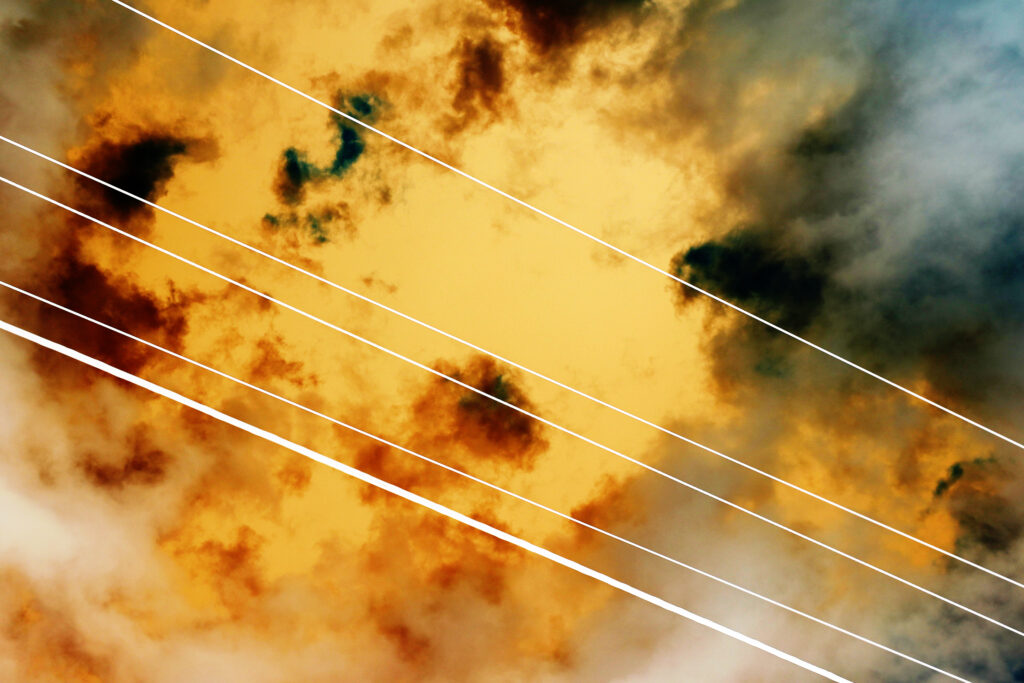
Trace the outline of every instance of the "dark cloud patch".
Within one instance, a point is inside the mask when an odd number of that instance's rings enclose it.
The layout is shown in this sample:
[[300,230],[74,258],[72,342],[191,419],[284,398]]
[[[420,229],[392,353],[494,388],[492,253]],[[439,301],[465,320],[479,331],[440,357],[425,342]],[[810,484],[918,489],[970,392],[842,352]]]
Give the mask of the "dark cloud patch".
[[1008,498],[1013,494],[1005,488],[1012,485],[1014,472],[1005,468],[995,457],[985,457],[955,463],[949,467],[946,475],[937,482],[934,492],[935,500],[947,509],[958,524],[959,532],[956,543],[959,550],[966,553],[1003,553],[1014,547],[1024,534],[1024,513]]
[[304,364],[300,361],[288,360],[282,353],[281,349],[284,344],[284,338],[279,335],[261,337],[256,343],[256,355],[250,364],[249,375],[253,381],[260,383],[270,381],[287,381],[299,387],[316,384],[317,378],[304,373]]
[[[798,127],[775,148],[744,157],[729,174],[727,191],[753,215],[745,225],[722,226],[723,236],[683,248],[670,265],[680,276],[895,380],[924,376],[938,399],[995,413],[1024,396],[1024,199],[1017,189],[1024,185],[1024,110],[1009,103],[1024,100],[1024,58],[1008,58],[1007,46],[977,44],[977,32],[951,7],[923,18],[921,8],[914,4],[889,11],[888,22],[875,38],[854,93],[809,124]],[[964,54],[972,72],[952,62],[952,54]],[[735,335],[734,346],[761,339],[756,335]],[[682,304],[694,299],[680,288]],[[754,365],[763,365],[757,354],[750,354]],[[733,39],[738,30],[733,22],[728,26]],[[747,77],[754,80],[760,72],[755,67]]]
[[338,144],[334,159],[328,172],[335,177],[339,177],[355,163],[363,153],[365,148],[361,133],[352,124],[345,122],[338,122]]
[[487,397],[491,397],[536,414],[536,409],[518,386],[508,370],[489,357],[479,356],[462,368],[442,362],[435,367],[445,374],[481,391],[484,395],[472,392],[445,380],[437,379],[433,390],[424,395],[415,405],[417,420],[426,424],[432,424],[451,439],[467,446],[477,459],[495,460],[523,468],[531,467],[537,454],[546,447],[540,423],[518,411]]
[[[91,153],[85,164],[86,171],[132,194],[152,201],[162,189],[163,184],[173,176],[173,163],[187,151],[187,143],[182,139],[164,136],[153,136],[130,143],[103,143]],[[139,210],[139,203],[113,190],[103,188],[104,197],[114,213],[124,216]]]
[[[217,156],[216,146],[211,140],[187,137],[158,130],[144,131],[139,130],[124,140],[102,140],[84,149],[80,163],[83,170],[127,192],[150,201],[156,201],[163,193],[167,182],[173,177],[176,165],[184,158],[205,161]],[[84,197],[87,212],[101,219],[120,223],[138,216],[151,217],[152,209],[126,195],[83,178],[76,177],[77,186]]]
[[151,446],[142,437],[135,437],[125,453],[116,453],[117,461],[111,461],[111,454],[87,453],[81,458],[79,465],[87,480],[97,488],[108,490],[118,490],[134,486],[152,486],[163,481],[172,462],[171,456],[163,450]]
[[320,175],[319,169],[308,161],[305,154],[294,148],[288,148],[283,152],[274,186],[275,191],[282,202],[289,205],[301,202],[305,196],[306,185]]
[[263,539],[247,525],[237,529],[236,540],[230,544],[217,541],[205,541],[198,547],[198,553],[211,568],[215,574],[221,577],[224,581],[243,588],[246,593],[254,596],[259,594],[265,589],[259,568],[260,556]]
[[[678,255],[672,262],[672,272],[695,285],[736,303],[791,331],[802,332],[818,315],[825,298],[824,289],[827,283],[828,258],[823,254],[814,258],[794,255],[773,242],[769,231],[741,227],[720,240],[712,240],[690,248]],[[683,304],[700,295],[690,288],[681,285],[678,290]]]
[[[438,370],[485,393],[481,396],[441,378],[434,378],[414,401],[404,435],[397,443],[468,474],[489,477],[492,481],[512,472],[532,469],[537,458],[547,447],[541,424],[513,409],[485,397],[491,396],[535,413],[536,409],[516,383],[515,378],[492,359],[481,356],[462,366],[442,362],[435,365]],[[377,443],[357,450],[354,465],[358,468],[404,488],[431,496],[474,485],[465,478],[402,452]],[[365,501],[387,502],[394,497],[367,485],[360,492]],[[475,516],[488,515],[486,507],[475,511]]]
[[381,609],[374,612],[374,620],[377,630],[394,649],[402,662],[418,666],[422,666],[428,659],[432,653],[432,644],[428,634],[416,632],[413,628],[402,620],[401,615],[394,610]]
[[332,178],[341,178],[361,156],[365,150],[365,144],[361,132],[345,118],[331,114],[337,128],[336,139],[336,147],[332,161],[329,165],[322,167],[310,162],[306,153],[293,147],[286,149],[282,154],[274,184],[275,192],[282,203],[292,206],[300,204],[305,200],[307,188],[311,185]]
[[[617,480],[607,476],[599,485],[590,498],[571,509],[569,514],[573,518],[602,530],[614,532],[630,524],[641,522],[644,514],[642,496],[637,495],[633,480]],[[574,525],[577,544],[597,541],[600,537],[593,532],[578,525]]]
[[[421,460],[407,453],[393,449],[380,443],[373,443],[357,451],[354,462],[355,467],[365,472],[408,490],[426,494],[431,489],[442,489],[462,485],[465,480],[441,468]],[[387,503],[397,502],[394,496],[381,489],[367,484],[360,487],[360,498],[366,502]],[[443,462],[448,454],[423,454]]]
[[572,46],[585,39],[590,32],[621,16],[638,11],[646,4],[646,0],[486,0],[490,5],[503,11],[510,25],[539,53],[546,53]]
[[[337,130],[335,138],[336,150],[333,161],[327,172],[331,176],[340,177],[359,159],[365,150],[365,143],[363,137],[363,129],[346,118],[332,112],[331,118]],[[373,123],[383,105],[382,101],[373,94],[362,94],[348,95],[340,93],[335,97],[335,107],[352,117],[367,123]]]
[[493,119],[498,117],[500,113],[501,98],[506,84],[503,46],[488,35],[478,40],[463,39],[453,52],[456,63],[456,86],[451,105],[454,115],[448,125],[450,131],[458,131],[481,119],[485,115]]
[[[346,117],[331,111],[330,119],[334,132],[334,151],[330,162],[322,166],[311,161],[307,152],[291,146],[282,153],[273,184],[276,197],[289,209],[280,213],[266,213],[261,221],[267,229],[302,228],[307,231],[314,243],[323,244],[331,240],[334,231],[339,229],[348,235],[356,231],[348,203],[341,202],[334,205],[304,210],[300,207],[306,202],[308,188],[342,178],[362,156],[366,149],[363,130]],[[349,116],[369,123],[374,122],[384,103],[373,94],[349,94],[339,93],[334,98],[335,107]]]
[[958,549],[964,552],[976,551],[979,547],[987,553],[1003,553],[1015,546],[1024,530],[1024,522],[1019,511],[1011,502],[999,495],[974,491],[969,494],[952,496],[949,505],[950,510],[959,525],[960,531],[956,544]]
[[[156,297],[124,279],[116,279],[95,265],[84,260],[77,245],[71,244],[55,260],[47,278],[45,296],[56,303],[172,350],[179,351],[188,329],[186,312],[189,305],[198,301],[197,297],[178,294],[169,302],[162,302]],[[45,307],[41,311],[39,321],[41,334],[129,372],[136,373],[159,352],[91,323]]]

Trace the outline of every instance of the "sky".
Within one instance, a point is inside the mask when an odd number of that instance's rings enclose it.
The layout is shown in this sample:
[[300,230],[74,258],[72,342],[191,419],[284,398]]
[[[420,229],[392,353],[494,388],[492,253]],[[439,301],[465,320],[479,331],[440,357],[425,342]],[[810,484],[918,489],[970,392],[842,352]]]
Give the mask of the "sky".
[[[674,436],[674,432],[1013,579],[1024,578],[1024,468],[1020,449],[775,331],[141,18],[109,0],[0,0],[0,135],[650,422],[612,410],[2,142],[0,175],[125,232],[121,235],[8,185],[0,186],[0,276],[5,282],[972,681],[1024,681],[1022,637],[651,471],[680,479],[1019,630],[1024,628],[1022,589],[763,477]],[[147,0],[138,8],[320,100],[668,272],[1018,441],[1024,440],[1024,200],[1024,12],[1010,0],[581,0],[333,0]],[[811,681],[806,671],[8,334],[0,339],[0,679],[15,681],[337,681],[342,680]],[[1,291],[0,317],[526,539],[853,680],[932,681],[941,675],[722,585],[10,290]],[[144,240],[249,287],[248,291],[129,238]],[[413,364],[303,315],[299,310],[408,358]]]

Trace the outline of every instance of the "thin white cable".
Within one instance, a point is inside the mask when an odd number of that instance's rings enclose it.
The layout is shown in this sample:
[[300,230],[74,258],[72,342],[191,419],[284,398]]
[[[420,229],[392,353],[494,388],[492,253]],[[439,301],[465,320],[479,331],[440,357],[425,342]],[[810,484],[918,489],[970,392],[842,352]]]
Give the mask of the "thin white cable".
[[0,285],[36,301],[69,314],[206,371],[356,433],[373,439],[383,444],[554,515],[636,549],[690,571],[864,643],[958,681],[967,681],[954,674],[863,636],[722,578],[596,526],[451,466],[359,428],[292,400],[127,332],[11,284],[0,279]]
[[779,477],[748,463],[726,454],[548,376],[437,327],[309,271],[242,241],[127,191],[115,185],[1,135],[0,140],[160,211],[303,275],[465,346],[624,416],[771,480],[931,550],[1021,588],[1023,583],[914,536]]
[[273,77],[268,74],[197,39],[120,0],[110,0],[116,4],[237,65],[290,91],[376,134],[509,200],[582,236],[615,252],[621,256],[660,274],[667,276],[678,283],[768,327],[837,360],[935,408],[1023,450],[1024,444],[932,400],[771,322],[614,245],[492,185],[374,127],[349,114],[315,98]]
[[357,469],[334,460],[318,452],[245,422],[156,384],[4,321],[0,319],[0,329],[145,389],[331,468],[497,538],[624,592],[670,612],[747,644],[827,679],[841,683],[850,683],[847,679],[734,630],[553,552]]
[[969,607],[921,586],[828,544],[793,529],[731,501],[612,448],[462,381],[341,327],[157,245],[102,221],[0,175],[0,181],[177,260],[220,280],[340,333],[384,353],[513,410],[586,443],[711,499],[880,574],[1022,637],[1024,632]]

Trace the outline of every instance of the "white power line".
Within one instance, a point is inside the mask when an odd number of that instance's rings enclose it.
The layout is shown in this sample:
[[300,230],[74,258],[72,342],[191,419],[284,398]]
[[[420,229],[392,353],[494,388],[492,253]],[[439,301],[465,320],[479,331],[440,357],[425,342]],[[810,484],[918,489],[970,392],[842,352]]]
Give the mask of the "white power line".
[[896,656],[958,681],[967,681],[961,677],[887,646],[768,597],[613,533],[470,474],[464,471],[429,457],[316,410],[161,346],[28,291],[0,280],[0,285],[34,300],[72,315],[182,361],[317,417],[354,432],[494,490],[605,536],[743,593]]
[[754,647],[832,681],[850,683],[847,679],[743,634],[567,558],[364,472],[334,460],[318,452],[288,440],[151,382],[4,321],[0,319],[0,329],[76,360],[164,397],[329,467],[502,540],[666,610]]
[[735,458],[562,382],[479,346],[471,342],[312,272],[224,233],[123,189],[86,172],[37,151],[21,143],[0,135],[0,140],[133,199],[301,274],[463,345],[599,405],[739,466],[899,536],[1020,588],[1024,588],[1023,583],[857,511],[743,461]]
[[120,0],[111,1],[197,45],[218,55],[350,121],[499,195],[582,236],[615,252],[621,256],[671,279],[680,284],[744,315],[898,390],[1012,445],[1024,450],[1024,444],[932,400],[775,324],[616,246],[561,219],[417,148],[392,136],[369,124],[312,96],[193,37]]
[[556,423],[424,364],[314,315],[180,255],[118,228],[0,175],[0,181],[139,243],[225,282],[331,329],[483,397],[498,403],[573,437],[729,507],[871,570],[1024,638],[1023,631],[888,571],[704,489]]

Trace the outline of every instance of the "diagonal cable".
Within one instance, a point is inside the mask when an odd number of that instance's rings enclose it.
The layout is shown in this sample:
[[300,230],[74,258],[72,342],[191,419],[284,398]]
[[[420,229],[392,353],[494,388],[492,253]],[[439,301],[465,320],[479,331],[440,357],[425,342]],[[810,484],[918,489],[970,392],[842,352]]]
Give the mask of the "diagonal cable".
[[309,407],[132,334],[11,284],[0,279],[1,286],[53,308],[86,321],[232,382],[238,385],[255,391],[321,419],[374,440],[382,444],[412,456],[500,493],[506,495],[575,524],[726,586],[888,653],[958,681],[967,681],[961,677],[856,633],[688,564],[638,543],[625,538],[480,478],[391,441]]
[[1024,638],[1023,631],[935,592],[812,537],[648,464],[498,397],[341,327],[157,245],[10,180],[0,175],[0,181],[159,252],[220,280],[331,329],[483,397],[505,406],[548,426],[669,480],[742,513],[862,566]]
[[242,241],[137,195],[4,136],[0,134],[0,140],[133,199],[294,271],[442,336],[599,405],[741,467],[903,538],[1023,589],[1023,583],[940,547],[768,472],[742,460],[726,454],[546,375],[479,346],[462,338],[312,272]]
[[737,312],[898,390],[1018,448],[1024,449],[1024,444],[904,386],[870,370],[776,324],[720,297],[561,219],[407,143],[402,141],[359,119],[293,87],[268,74],[197,39],[120,0],[111,1],[197,45],[234,63],[364,128],[515,203],[574,232],[634,262],[662,275]]
[[847,679],[715,622],[560,555],[357,469],[334,460],[320,453],[209,407],[201,403],[57,343],[0,320],[0,329],[26,340],[59,353],[223,422],[369,484],[523,549],[673,613],[754,647],[832,681],[850,683]]

